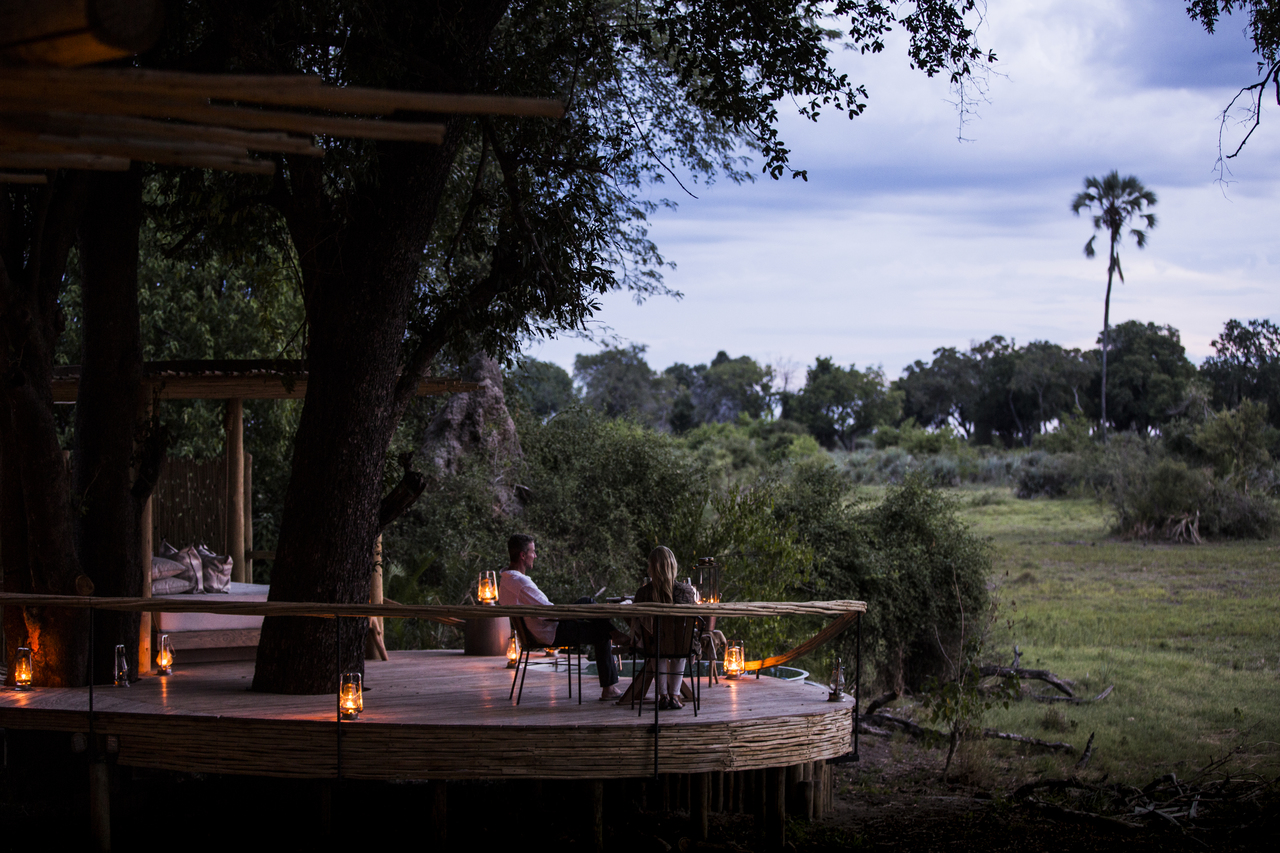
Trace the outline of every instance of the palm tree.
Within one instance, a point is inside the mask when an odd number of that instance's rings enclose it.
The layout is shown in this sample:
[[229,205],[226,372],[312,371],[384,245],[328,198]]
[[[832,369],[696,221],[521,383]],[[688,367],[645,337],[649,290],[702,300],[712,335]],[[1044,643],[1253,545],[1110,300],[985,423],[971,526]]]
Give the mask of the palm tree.
[[[1146,230],[1156,227],[1156,215],[1142,212],[1157,204],[1157,196],[1132,175],[1122,179],[1115,169],[1101,180],[1088,176],[1084,181],[1084,191],[1078,194],[1072,203],[1072,212],[1078,216],[1081,210],[1086,208],[1094,212],[1093,223],[1096,232],[1107,230],[1110,242],[1107,285],[1104,306],[1104,329],[1102,353],[1101,394],[1101,413],[1102,435],[1105,443],[1107,422],[1106,405],[1107,373],[1107,356],[1110,342],[1109,305],[1114,275],[1123,282],[1124,278],[1117,249],[1122,240],[1122,230],[1135,218],[1143,223]],[[1145,229],[1132,228],[1130,232],[1140,249],[1145,247],[1147,236]],[[1094,258],[1096,233],[1084,246],[1085,257]]]

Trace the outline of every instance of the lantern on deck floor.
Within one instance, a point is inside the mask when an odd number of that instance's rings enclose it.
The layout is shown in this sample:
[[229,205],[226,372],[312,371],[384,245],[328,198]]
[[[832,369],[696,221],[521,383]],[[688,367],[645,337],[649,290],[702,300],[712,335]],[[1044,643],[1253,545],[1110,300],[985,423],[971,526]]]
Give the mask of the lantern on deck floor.
[[14,690],[19,691],[28,691],[32,690],[33,661],[31,648],[19,647],[17,652],[14,664]]
[[171,675],[174,658],[174,649],[168,634],[162,634],[159,638],[158,650],[156,657],[156,664],[160,675]]
[[512,669],[516,668],[521,652],[519,641],[514,632],[510,635],[506,650],[507,668]]
[[118,644],[115,648],[115,674],[114,687],[129,687],[127,654],[124,645]]
[[478,582],[477,593],[477,599],[480,604],[493,605],[497,603],[498,597],[498,590],[496,572],[492,571],[485,571],[480,574]]
[[745,649],[741,640],[731,641],[725,650],[724,665],[724,674],[727,679],[738,679],[745,670]]
[[357,720],[363,709],[362,688],[362,675],[358,673],[344,673],[341,677],[339,696],[339,708],[341,720]]

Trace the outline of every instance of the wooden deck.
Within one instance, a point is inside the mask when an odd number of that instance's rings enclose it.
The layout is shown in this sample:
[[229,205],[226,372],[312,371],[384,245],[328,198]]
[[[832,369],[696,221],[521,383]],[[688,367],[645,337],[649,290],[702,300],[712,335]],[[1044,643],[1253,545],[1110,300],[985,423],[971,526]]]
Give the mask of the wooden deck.
[[[583,675],[583,704],[567,696],[565,670],[530,669],[520,706],[507,698],[512,676],[502,658],[466,657],[457,651],[393,652],[391,661],[366,661],[364,711],[359,721],[335,722],[335,696],[272,696],[249,692],[252,662],[193,665],[167,677],[148,677],[127,688],[97,687],[94,691],[94,731],[117,741],[119,764],[172,770],[307,778],[404,779],[555,778],[619,778],[648,776],[654,772],[653,706],[640,718],[629,707],[598,701],[599,687],[594,676]],[[703,687],[703,705],[696,719],[692,707],[660,715],[659,768],[663,773],[697,773],[787,766],[842,755],[850,750],[852,702],[828,703],[825,689],[796,682],[751,677]],[[88,732],[88,688],[0,692],[0,727]]]

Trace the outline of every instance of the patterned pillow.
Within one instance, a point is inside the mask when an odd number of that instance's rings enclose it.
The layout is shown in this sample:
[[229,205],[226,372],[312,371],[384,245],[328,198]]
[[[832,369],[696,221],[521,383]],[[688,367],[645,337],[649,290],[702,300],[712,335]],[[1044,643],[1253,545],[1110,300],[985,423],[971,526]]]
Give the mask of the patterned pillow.
[[234,560],[229,556],[218,556],[202,544],[196,548],[201,560],[203,580],[203,590],[207,593],[228,593]]
[[193,545],[179,551],[163,539],[159,548],[160,556],[166,559],[171,560],[183,566],[183,570],[179,577],[189,580],[191,584],[190,592],[203,593],[203,570],[201,556]]

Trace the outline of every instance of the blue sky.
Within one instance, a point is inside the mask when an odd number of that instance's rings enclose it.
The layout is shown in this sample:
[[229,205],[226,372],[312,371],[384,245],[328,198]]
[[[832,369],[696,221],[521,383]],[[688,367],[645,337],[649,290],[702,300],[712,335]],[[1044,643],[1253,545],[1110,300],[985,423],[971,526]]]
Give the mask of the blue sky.
[[[1206,35],[1175,0],[989,0],[980,41],[999,55],[986,98],[957,142],[957,115],[946,82],[910,71],[901,42],[875,58],[839,51],[834,60],[870,90],[870,108],[855,121],[827,114],[816,124],[785,114],[782,127],[795,167],[808,170],[809,182],[761,178],[752,184],[719,183],[653,217],[651,235],[675,267],[664,278],[684,299],[655,298],[637,306],[627,293],[608,296],[595,320],[621,343],[646,343],[650,366],[708,362],[720,348],[792,371],[794,384],[819,354],[862,366],[881,364],[890,377],[939,346],[963,347],[998,333],[1022,343],[1041,338],[1069,346],[1090,346],[1101,329],[1106,261],[1081,253],[1093,228],[1068,208],[1086,175],[1133,174],[1158,195],[1158,224],[1145,251],[1127,242],[1122,257],[1127,281],[1112,292],[1112,323],[1133,319],[1174,325],[1194,362],[1213,353],[1210,345],[1227,319],[1280,318],[1276,287],[1280,272],[1280,108],[1264,109],[1262,126],[1230,166],[1229,184],[1217,183],[1218,115],[1238,89],[1258,77],[1242,18],[1226,18],[1215,36]],[[567,337],[529,345],[526,354],[571,368],[575,353],[597,351],[599,343]]]

